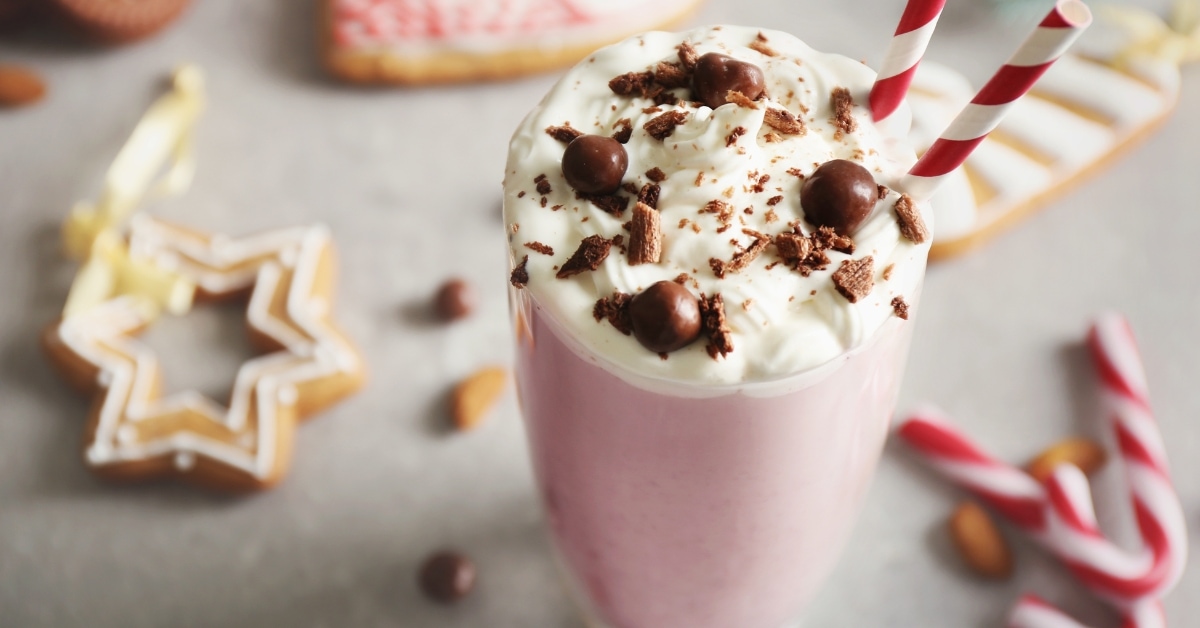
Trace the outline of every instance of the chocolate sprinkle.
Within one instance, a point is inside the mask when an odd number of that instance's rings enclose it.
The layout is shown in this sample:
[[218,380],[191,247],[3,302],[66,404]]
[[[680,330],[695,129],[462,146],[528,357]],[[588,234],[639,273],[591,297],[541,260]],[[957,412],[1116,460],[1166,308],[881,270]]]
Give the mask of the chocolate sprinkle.
[[784,109],[768,108],[764,115],[764,122],[775,130],[788,135],[805,135],[806,129],[802,120],[798,118],[790,112]]
[[666,179],[666,175],[659,167],[655,167],[643,173],[649,180],[655,183],[660,183]]
[[646,122],[642,127],[653,137],[661,141],[673,134],[676,127],[684,123],[688,114],[682,111],[674,110],[662,114]]
[[597,322],[607,320],[613,327],[626,336],[631,335],[632,331],[632,323],[629,311],[629,305],[632,295],[615,291],[612,296],[600,299],[594,304],[593,315]]
[[717,293],[710,297],[702,294],[699,302],[702,322],[702,330],[709,339],[705,350],[714,360],[724,356],[733,351],[731,331],[725,319],[724,303],[721,294]]
[[564,123],[564,126],[550,126],[545,129],[546,133],[558,141],[567,144],[585,133],[571,127],[569,123]]
[[572,255],[561,267],[556,274],[557,279],[564,279],[588,271],[594,271],[602,264],[607,257],[612,246],[613,242],[598,235],[593,235],[583,239],[578,248]]
[[928,229],[916,208],[911,197],[903,193],[896,202],[894,207],[900,231],[903,237],[916,244],[923,243],[929,236]]
[[909,307],[908,305],[902,296],[896,296],[891,302],[894,314],[899,318],[903,320],[908,320],[909,316]]
[[830,103],[834,113],[832,121],[837,129],[835,133],[835,139],[841,140],[844,133],[849,133],[857,130],[857,123],[853,115],[853,99],[849,90],[844,87],[836,87],[831,91]]
[[628,118],[620,118],[613,126],[618,129],[613,133],[611,137],[620,143],[625,144],[630,140],[633,130],[632,121]]
[[635,205],[632,215],[628,253],[629,265],[634,266],[647,263],[657,263],[661,260],[662,248],[662,233],[659,212],[646,204],[640,202]]
[[524,288],[527,284],[529,280],[529,276],[526,268],[529,256],[525,255],[519,264],[515,267],[513,269],[510,275],[510,283],[517,288]]
[[859,260],[844,260],[832,276],[833,283],[838,292],[851,303],[856,303],[861,299],[869,295],[873,288],[874,283],[873,276],[874,269],[872,256],[867,256]]
[[524,246],[529,249],[542,254],[550,256],[554,256],[554,249],[550,246],[537,241],[523,243]]

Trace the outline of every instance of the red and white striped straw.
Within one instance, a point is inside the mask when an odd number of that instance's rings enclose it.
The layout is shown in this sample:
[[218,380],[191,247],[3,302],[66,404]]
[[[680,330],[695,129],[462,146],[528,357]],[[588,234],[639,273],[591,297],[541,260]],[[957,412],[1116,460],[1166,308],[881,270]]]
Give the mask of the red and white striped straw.
[[987,83],[912,168],[902,183],[903,190],[920,201],[930,198],[947,175],[960,166],[977,146],[1001,121],[1014,102],[1028,91],[1048,68],[1065,52],[1091,22],[1091,12],[1081,0],[1058,0],[1052,10],[1012,56]]
[[869,95],[869,103],[874,122],[879,123],[892,115],[904,100],[914,75],[928,45],[946,0],[909,0],[883,60],[879,73]]

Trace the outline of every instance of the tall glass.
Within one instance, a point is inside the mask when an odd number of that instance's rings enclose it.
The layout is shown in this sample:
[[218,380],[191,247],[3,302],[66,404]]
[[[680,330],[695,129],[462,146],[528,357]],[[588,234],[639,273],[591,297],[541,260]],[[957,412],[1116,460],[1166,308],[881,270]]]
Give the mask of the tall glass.
[[746,389],[715,389],[674,382],[646,382],[586,351],[524,290],[511,290],[518,339],[517,382],[537,481],[553,542],[575,595],[594,627],[779,628],[797,623],[803,608],[833,567],[852,526],[882,450],[907,355],[913,321],[890,320],[866,344],[824,366],[769,384]]

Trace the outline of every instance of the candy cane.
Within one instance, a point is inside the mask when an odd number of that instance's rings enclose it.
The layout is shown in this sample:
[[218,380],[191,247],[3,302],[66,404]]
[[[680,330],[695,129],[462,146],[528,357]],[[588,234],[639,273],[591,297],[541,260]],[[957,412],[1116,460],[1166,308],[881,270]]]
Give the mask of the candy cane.
[[1091,12],[1081,0],[1058,0],[1055,6],[1029,37],[979,92],[912,168],[904,179],[902,187],[905,192],[921,200],[930,198],[947,175],[961,165],[975,148],[1001,121],[1014,102],[1028,91],[1048,68],[1065,52],[1091,22]]
[[[1007,628],[1088,628],[1035,595],[1027,594],[1019,599],[1010,612],[1007,622]],[[1124,620],[1121,628],[1166,628],[1166,620],[1161,603],[1155,600],[1148,600],[1128,609],[1123,613]]]
[[881,122],[893,114],[903,101],[936,26],[939,17],[945,4],[945,0],[909,0],[886,53],[876,81],[872,87],[869,97],[870,108],[875,122]]
[[[1088,483],[1081,471],[1070,465],[1060,465],[1043,487],[1022,472],[991,457],[948,423],[936,409],[923,408],[899,427],[898,434],[943,474],[976,494],[1062,560],[1087,588],[1125,610],[1127,628],[1148,628],[1164,625],[1162,610],[1156,600],[1176,585],[1186,562],[1186,527],[1181,505],[1171,485],[1161,436],[1151,414],[1144,372],[1129,324],[1120,316],[1109,314],[1099,318],[1088,333],[1088,343],[1101,385],[1101,397],[1123,461],[1143,547],[1131,552],[1114,545],[1098,528]],[[1046,628],[1075,626],[1046,604],[1026,599],[1014,611],[1012,626]]]

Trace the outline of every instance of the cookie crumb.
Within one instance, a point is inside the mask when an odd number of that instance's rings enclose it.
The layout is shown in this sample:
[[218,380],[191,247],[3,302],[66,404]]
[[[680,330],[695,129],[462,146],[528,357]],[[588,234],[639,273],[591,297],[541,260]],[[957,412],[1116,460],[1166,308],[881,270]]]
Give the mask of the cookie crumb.
[[621,144],[626,144],[631,138],[633,130],[632,121],[628,118],[621,118],[613,125],[617,130],[610,136]]
[[666,174],[658,167],[654,167],[644,173],[649,180],[655,183],[660,183],[666,179]]
[[743,234],[751,236],[753,240],[748,247],[738,250],[728,262],[715,258],[710,258],[709,263],[715,275],[719,278],[723,278],[729,273],[737,273],[749,266],[766,248],[771,241],[769,236],[747,228],[742,230]]
[[751,49],[759,52],[769,57],[776,57],[779,53],[773,49],[768,44],[768,39],[760,32],[752,42],[747,46]]
[[554,256],[554,249],[550,246],[537,241],[523,243],[524,246],[529,249],[542,254],[550,256]]
[[632,334],[632,322],[629,311],[629,305],[632,295],[615,291],[612,296],[600,299],[594,304],[593,315],[597,323],[606,320],[618,331],[627,336]]
[[726,147],[729,147],[735,144],[739,138],[747,132],[746,128],[742,126],[739,126],[734,128],[726,138]]
[[654,138],[661,141],[673,134],[676,127],[684,123],[688,114],[682,111],[669,111],[649,120],[643,126],[644,130]]
[[849,90],[844,87],[835,87],[831,93],[830,102],[833,113],[832,121],[836,128],[834,138],[838,140],[842,139],[845,133],[851,133],[857,129],[857,122],[853,115],[853,98]]
[[592,235],[582,240],[578,248],[572,255],[561,267],[556,274],[557,279],[564,279],[588,271],[594,271],[601,265],[608,256],[613,243],[599,235]]
[[512,269],[510,276],[510,283],[515,287],[519,289],[525,287],[530,279],[526,268],[529,256],[525,255],[517,266]]
[[628,254],[629,265],[634,266],[649,263],[657,263],[661,260],[662,246],[662,233],[659,212],[646,204],[638,202],[634,207],[632,216]]
[[613,78],[608,83],[610,90],[620,96],[639,96],[651,98],[658,94],[661,88],[654,84],[654,76],[650,71],[644,72],[630,72]]
[[709,297],[702,294],[700,300],[700,307],[703,333],[709,338],[706,348],[707,353],[715,360],[733,351],[732,334],[725,317],[724,300],[719,292]]
[[678,56],[680,62],[685,69],[689,71],[694,70],[699,57],[698,53],[690,42],[686,41],[677,46]]
[[654,74],[654,78],[657,83],[668,89],[673,88],[687,87],[690,83],[691,79],[690,73],[686,67],[681,63],[672,63],[665,61],[660,61],[657,65]]
[[741,92],[736,90],[729,90],[726,94],[726,102],[735,104],[741,107],[753,109],[757,109],[757,106],[754,101]]
[[552,193],[552,188],[545,174],[539,174],[534,180],[537,192],[543,196]]
[[629,198],[617,194],[607,195],[598,195],[584,194],[577,191],[576,198],[589,201],[594,205],[609,214],[620,217],[628,206]]
[[767,200],[766,204],[769,206],[774,206],[780,202],[785,198],[781,195],[777,195],[772,197]]
[[583,132],[573,128],[568,122],[561,126],[550,126],[545,129],[546,133],[558,141],[567,144],[584,134]]
[[645,204],[652,208],[657,209],[661,191],[661,187],[656,184],[645,184],[637,194],[637,202]]
[[885,267],[882,272],[882,279],[886,281],[890,279],[893,271],[895,267],[894,263]]
[[844,260],[832,276],[833,283],[838,292],[851,303],[856,303],[871,293],[874,284],[873,277],[874,268],[872,255],[858,260]]
[[903,237],[916,244],[922,244],[929,236],[928,229],[916,208],[911,197],[902,193],[895,203],[894,207],[900,231]]
[[909,307],[908,305],[902,296],[896,296],[891,302],[894,314],[899,318],[903,320],[908,320],[909,316]]
[[764,115],[764,122],[772,128],[781,133],[789,135],[804,135],[806,131],[803,121],[785,109],[768,108]]

